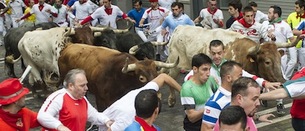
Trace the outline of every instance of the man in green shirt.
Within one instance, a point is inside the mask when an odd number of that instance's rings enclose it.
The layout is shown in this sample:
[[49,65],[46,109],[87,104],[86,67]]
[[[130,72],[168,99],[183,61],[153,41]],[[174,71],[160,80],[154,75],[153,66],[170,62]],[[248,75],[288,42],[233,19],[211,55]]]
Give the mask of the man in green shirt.
[[212,63],[212,60],[206,55],[202,53],[193,56],[192,61],[192,70],[194,71],[194,75],[187,81],[182,85],[182,88],[180,92],[181,100],[182,105],[183,105],[185,110],[186,116],[184,120],[184,127],[185,131],[200,131],[202,121],[202,117],[204,110],[204,106],[207,101],[214,92],[218,89],[218,85],[216,81],[213,76],[212,78],[210,75],[210,71]]

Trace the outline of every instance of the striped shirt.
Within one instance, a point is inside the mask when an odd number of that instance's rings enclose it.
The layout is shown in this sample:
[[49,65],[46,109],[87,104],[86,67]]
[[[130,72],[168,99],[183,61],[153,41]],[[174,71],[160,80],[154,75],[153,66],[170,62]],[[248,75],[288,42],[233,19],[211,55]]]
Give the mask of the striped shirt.
[[213,125],[215,125],[219,117],[221,110],[230,105],[231,99],[231,92],[228,91],[222,87],[218,87],[220,88],[215,92],[215,94],[210,97],[210,98],[207,102],[205,106],[205,111],[202,120],[202,122],[207,123]]

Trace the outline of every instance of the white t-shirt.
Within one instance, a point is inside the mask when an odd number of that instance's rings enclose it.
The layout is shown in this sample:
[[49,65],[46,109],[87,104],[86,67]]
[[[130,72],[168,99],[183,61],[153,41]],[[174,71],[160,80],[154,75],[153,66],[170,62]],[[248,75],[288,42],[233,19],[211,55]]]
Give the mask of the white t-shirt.
[[103,6],[97,9],[91,16],[93,19],[98,19],[100,20],[100,24],[103,25],[108,26],[109,23],[111,25],[109,26],[116,29],[117,28],[116,21],[117,16],[122,16],[124,14],[119,7],[115,6],[116,5],[111,5],[112,11],[112,13],[108,15],[105,10],[105,6]]
[[76,11],[75,16],[75,18],[79,20],[83,20],[84,19],[88,16],[93,12],[92,9],[92,8],[90,4],[86,2],[87,3],[80,4],[79,1],[76,1],[72,6],[71,8]]
[[209,13],[207,8],[203,9],[200,11],[200,17],[204,19],[205,20],[210,21],[208,22],[212,24],[212,28],[219,28],[218,24],[215,23],[213,19],[224,19],[222,11],[220,9],[216,9],[218,10],[213,14]]
[[262,24],[268,24],[268,32],[272,32],[276,37],[276,41],[274,42],[279,43],[283,43],[288,41],[286,40],[290,38],[293,37],[293,33],[290,26],[289,25],[289,24],[284,21],[282,21],[278,23],[276,23],[269,25],[269,23],[270,22],[266,21]]
[[165,9],[171,10],[171,5],[174,1],[175,3],[175,0],[158,0],[158,4],[162,7],[167,8]]
[[265,14],[259,10],[258,9],[255,15],[255,21],[261,23],[265,22],[263,21],[268,21],[268,15]]
[[[148,82],[144,87],[137,89],[131,91],[115,102],[109,107],[105,110],[102,112],[112,120],[114,120],[114,122],[111,126],[111,130],[114,131],[122,131],[134,121],[134,118],[136,115],[134,104],[136,95],[142,90],[151,89],[158,91],[159,90],[159,86],[154,82]],[[107,131],[107,127],[103,126],[99,126],[99,131]]]
[[151,7],[147,9],[144,13],[142,17],[142,19],[148,19],[148,22],[151,23],[150,28],[151,31],[155,30],[155,29],[161,25],[161,19],[166,17],[169,12],[166,8],[161,7],[157,8],[159,9],[153,10]]
[[23,16],[23,12],[22,7],[26,7],[26,6],[22,0],[15,0],[14,2],[10,2],[9,5],[9,7],[11,7],[12,12],[10,16],[15,18],[19,18]]

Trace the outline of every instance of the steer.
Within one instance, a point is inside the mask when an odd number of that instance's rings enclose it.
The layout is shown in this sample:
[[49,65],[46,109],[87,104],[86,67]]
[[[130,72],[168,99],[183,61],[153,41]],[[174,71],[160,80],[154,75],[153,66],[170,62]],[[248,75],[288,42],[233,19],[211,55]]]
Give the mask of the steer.
[[[24,27],[12,28],[9,30],[8,31],[4,37],[5,55],[5,60],[6,74],[10,77],[16,77],[15,73],[14,72],[14,64],[13,59],[16,59],[20,57],[20,53],[18,49],[18,43],[23,36],[27,31],[32,31],[38,28],[44,29],[42,30],[49,29],[54,27],[58,27],[59,26],[55,23],[51,22],[46,22],[48,23],[41,23],[34,26],[35,25]],[[25,67],[25,66],[22,59],[21,66],[24,71]]]
[[[269,58],[266,63],[263,63],[261,57],[258,57],[258,55],[262,56],[264,55],[252,53],[252,59],[257,63],[251,63],[251,66],[243,62],[249,62],[249,56],[247,56],[247,50],[255,45],[259,45],[253,41],[249,39],[242,39],[246,37],[236,32],[220,29],[214,29],[210,30],[199,27],[187,26],[178,26],[174,31],[172,36],[169,42],[169,54],[167,62],[172,62],[178,57],[180,58],[180,62],[176,67],[169,69],[169,75],[176,78],[180,70],[191,70],[191,61],[192,57],[196,54],[201,53],[209,54],[209,43],[213,40],[217,39],[222,41],[226,47],[231,42],[230,46],[234,46],[234,51],[232,47],[225,50],[226,54],[233,53],[239,55],[230,55],[235,57],[226,56],[227,59],[232,59],[244,65],[244,69],[249,72],[261,77],[269,81],[277,81],[282,82],[283,80],[279,66],[280,66],[278,60],[280,56],[277,55],[277,50],[275,44],[273,43],[274,47],[269,44],[265,45],[270,45],[270,49],[267,50],[273,53],[273,59]],[[265,53],[267,58],[266,48],[262,45],[258,53]],[[283,47],[291,46],[296,43],[286,45],[277,43]],[[268,67],[267,63],[272,64],[272,68]],[[168,70],[162,69],[162,72],[166,72]],[[172,94],[175,90],[170,90]],[[240,44],[233,44],[238,43]],[[247,59],[248,61],[244,60]]]
[[[145,60],[139,61],[133,56],[127,53],[122,53],[116,50],[110,49],[109,48],[92,46],[80,44],[71,44],[66,47],[61,53],[59,60],[59,67],[62,80],[66,73],[70,70],[76,68],[84,69],[88,80],[89,91],[95,94],[98,111],[102,111],[112,104],[115,101],[131,90],[141,87],[151,80],[157,76],[157,72],[156,68],[159,67],[170,68],[175,66],[177,62],[173,64],[165,63],[160,62],[151,60]],[[169,96],[169,100],[171,101],[173,96]]]
[[[24,35],[19,42],[18,48],[26,64],[27,64],[33,67],[29,76],[29,82],[33,87],[33,93],[36,97],[36,84],[42,86],[46,85],[51,92],[57,90],[57,84],[59,80],[58,57],[59,59],[60,52],[71,39],[69,36],[73,35],[76,31],[74,29],[57,27],[58,28],[54,28],[47,30],[40,30],[30,31],[24,34]],[[43,91],[48,91],[45,87]]]

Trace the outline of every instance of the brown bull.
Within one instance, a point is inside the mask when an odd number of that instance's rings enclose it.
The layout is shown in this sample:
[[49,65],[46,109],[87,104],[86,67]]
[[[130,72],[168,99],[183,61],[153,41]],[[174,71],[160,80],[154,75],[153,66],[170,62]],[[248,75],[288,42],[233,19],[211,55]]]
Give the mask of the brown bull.
[[66,47],[61,53],[59,60],[59,68],[62,79],[69,70],[76,68],[84,69],[88,80],[89,91],[95,94],[97,106],[99,111],[102,111],[112,104],[115,101],[131,90],[144,86],[148,82],[157,76],[157,71],[156,69],[158,66],[168,68],[176,66],[177,62],[174,64],[167,64],[160,62],[156,62],[151,60],[147,60],[139,61],[133,56],[127,53],[122,53],[118,51],[102,47],[98,47],[80,44],[71,44]]
[[273,82],[285,82],[285,81],[282,75],[281,66],[281,56],[277,49],[278,48],[275,43],[266,42],[262,44],[259,45],[253,41],[247,38],[243,38],[241,39],[237,39],[233,42],[228,44],[225,49],[225,55],[224,53],[225,58],[229,60],[233,60],[242,64],[244,70],[248,71],[249,73],[254,74],[267,80]]

